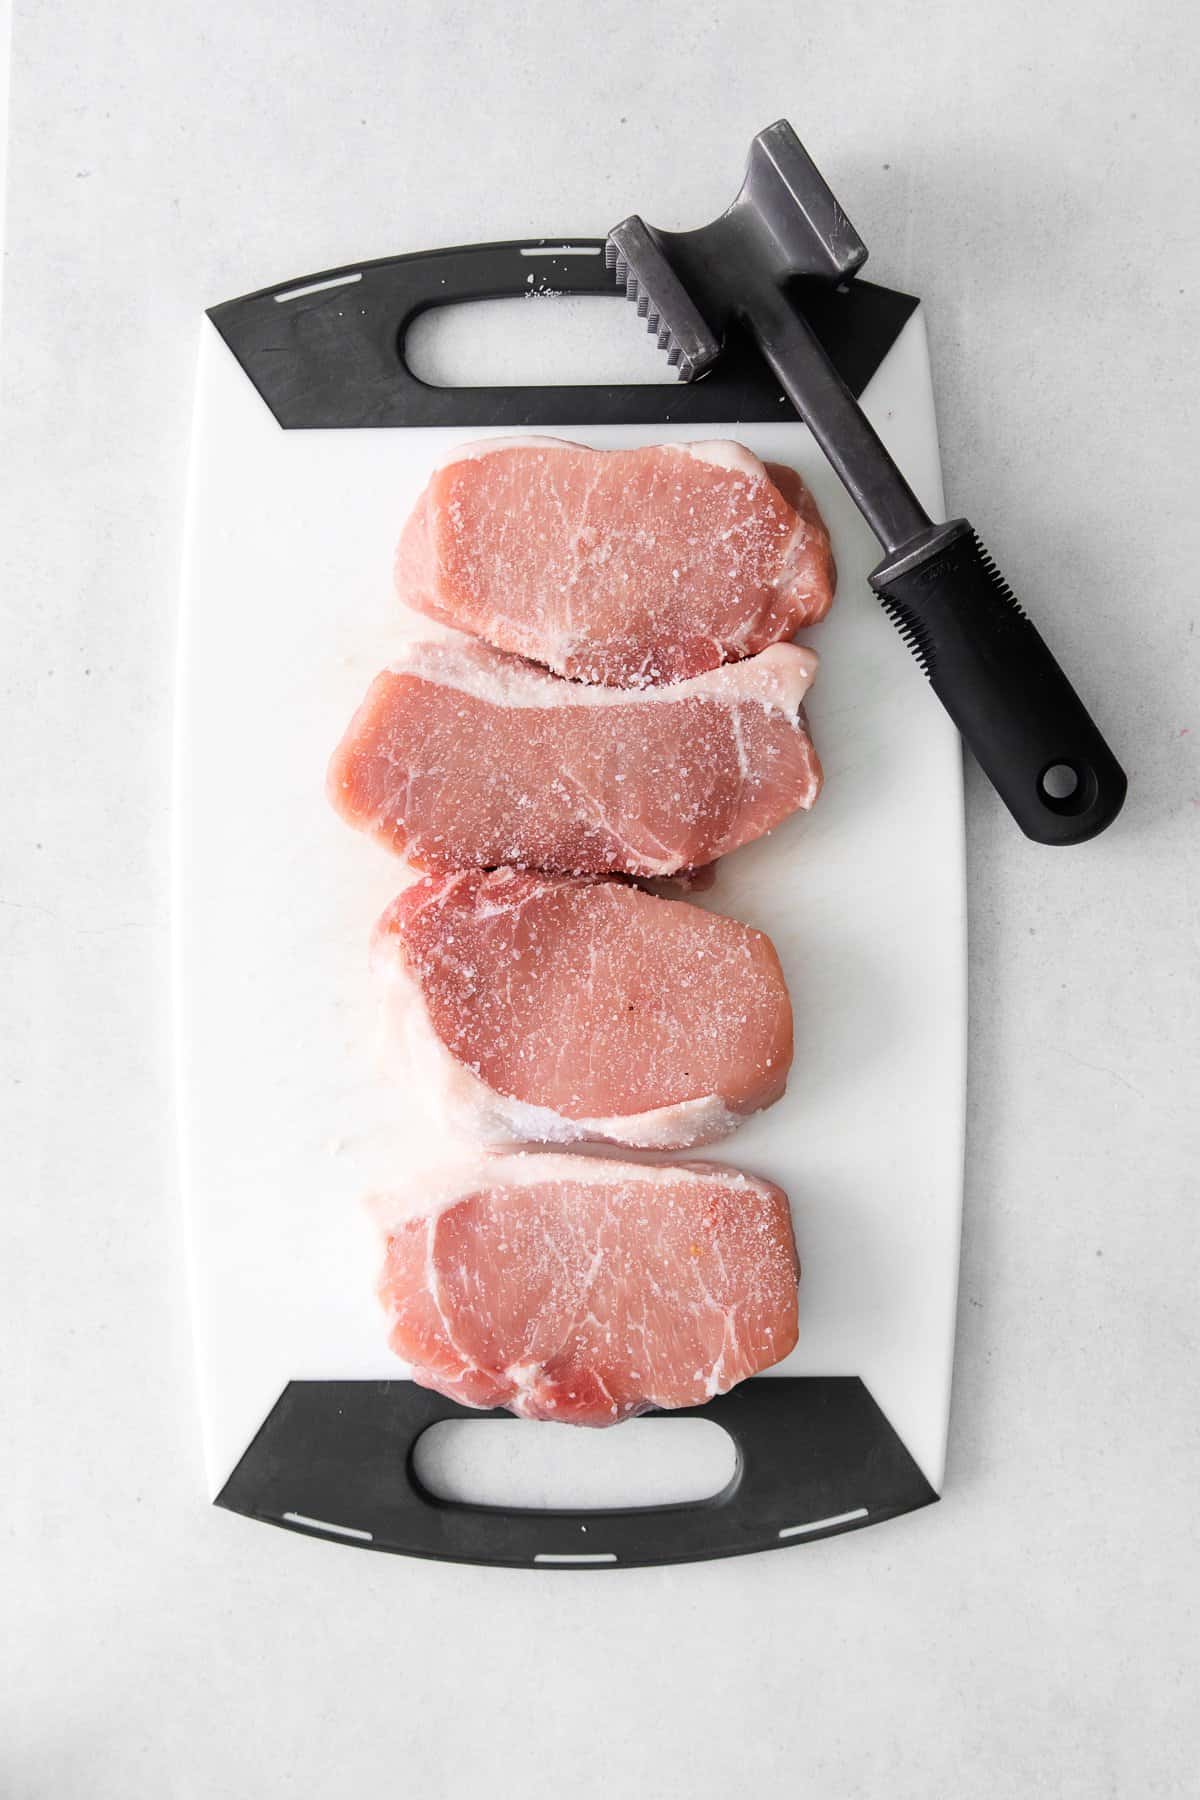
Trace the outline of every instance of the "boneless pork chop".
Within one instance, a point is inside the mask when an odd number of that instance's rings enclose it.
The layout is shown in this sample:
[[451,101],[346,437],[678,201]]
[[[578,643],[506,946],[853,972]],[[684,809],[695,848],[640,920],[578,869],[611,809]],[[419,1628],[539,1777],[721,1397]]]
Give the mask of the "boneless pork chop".
[[798,1268],[787,1197],[769,1182],[711,1164],[643,1166],[606,1159],[529,1153],[490,1158],[373,1203],[387,1242],[379,1292],[390,1321],[390,1344],[421,1383],[476,1409],[503,1406],[527,1418],[596,1426],[613,1424],[649,1409],[698,1405],[785,1357],[796,1342]]
[[451,1124],[478,1137],[523,1142],[599,1141],[661,1149],[685,1149],[724,1137],[745,1115],[773,1103],[784,1091],[792,1054],[792,1011],[776,951],[767,936],[731,919],[611,881],[556,877],[507,869],[426,877],[404,891],[383,916],[375,933],[374,960],[384,979],[389,1036],[401,1045],[403,1079],[431,1079]]
[[828,534],[808,490],[794,471],[765,465],[739,444],[724,441],[599,451],[549,437],[468,443],[436,472],[405,527],[394,564],[397,589],[404,602],[435,618],[576,679],[627,686],[683,679],[762,650],[822,618],[831,604],[836,578]]
[[374,681],[333,757],[327,782],[330,799],[345,819],[428,871],[511,865],[560,872],[666,876],[702,866],[762,835],[815,801],[823,779],[801,704],[818,665],[811,650],[776,644],[755,658],[668,686],[629,691],[562,681],[517,659],[462,638],[455,641],[413,644]]

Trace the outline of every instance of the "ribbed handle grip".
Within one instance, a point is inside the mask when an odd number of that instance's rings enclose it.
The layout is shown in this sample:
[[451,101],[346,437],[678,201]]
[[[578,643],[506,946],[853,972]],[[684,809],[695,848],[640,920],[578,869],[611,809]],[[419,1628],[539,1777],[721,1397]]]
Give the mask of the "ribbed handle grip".
[[968,746],[1027,837],[1046,844],[1078,844],[1098,834],[1115,819],[1125,798],[1126,776],[1075,691],[966,520],[956,520],[936,531],[925,547],[889,558],[871,576],[872,585],[915,655]]

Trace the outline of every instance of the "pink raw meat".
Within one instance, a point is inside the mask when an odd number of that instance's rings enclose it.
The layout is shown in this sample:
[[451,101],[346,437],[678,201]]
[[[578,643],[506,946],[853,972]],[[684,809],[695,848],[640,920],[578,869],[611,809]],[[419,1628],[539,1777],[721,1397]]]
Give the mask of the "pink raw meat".
[[513,657],[462,639],[411,645],[375,680],[333,757],[327,782],[331,801],[345,819],[428,871],[511,865],[561,872],[666,876],[703,866],[768,832],[796,810],[811,808],[821,787],[821,767],[807,730],[802,701],[818,666],[811,650],[776,644],[755,658],[670,686],[628,691],[565,682]]
[[612,1425],[648,1409],[697,1405],[785,1357],[796,1343],[798,1267],[787,1198],[775,1185],[717,1165],[646,1166],[599,1158],[521,1153],[489,1159],[372,1203],[387,1242],[379,1293],[390,1319],[390,1347],[413,1368],[414,1380],[473,1408],[503,1406],[527,1418],[595,1426]]
[[810,494],[795,471],[764,465],[741,445],[727,440],[601,452],[553,438],[491,439],[463,446],[434,474],[404,529],[396,555],[395,581],[402,600],[428,615],[573,678],[628,687],[684,679],[762,650],[825,616],[837,581],[828,534]]
[[474,1125],[476,1135],[522,1142],[602,1141],[655,1149],[685,1149],[723,1137],[746,1115],[774,1103],[785,1089],[792,1053],[792,1012],[777,953],[767,936],[731,919],[611,881],[546,876],[507,869],[426,877],[404,891],[380,919],[374,956],[386,982],[386,1014],[404,1050],[406,1079],[433,1078],[455,1125]]

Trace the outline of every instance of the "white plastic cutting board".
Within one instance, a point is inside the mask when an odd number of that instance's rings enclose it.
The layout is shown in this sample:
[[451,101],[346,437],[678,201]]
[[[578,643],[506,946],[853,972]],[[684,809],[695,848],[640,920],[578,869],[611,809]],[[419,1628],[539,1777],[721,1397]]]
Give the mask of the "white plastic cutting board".
[[[377,1250],[360,1203],[364,1194],[454,1154],[409,1095],[376,1066],[375,1000],[365,959],[370,926],[405,878],[399,862],[335,818],[323,794],[325,762],[366,686],[403,638],[432,628],[396,603],[389,571],[398,530],[437,460],[474,430],[282,431],[208,320],[202,327],[184,571],[178,686],[176,864],[178,1085],[181,1149],[208,1479],[218,1492],[289,1378],[396,1377],[373,1292]],[[960,741],[865,582],[879,551],[803,426],[573,428],[567,420],[554,433],[602,447],[735,435],[761,457],[798,467],[831,528],[841,579],[832,616],[804,637],[823,657],[809,712],[828,783],[815,811],[723,862],[715,888],[695,903],[735,915],[772,935],[784,963],[797,1015],[797,1054],[787,1097],[707,1154],[773,1178],[791,1194],[803,1270],[800,1345],[777,1373],[860,1375],[934,1488],[941,1489],[950,1391],[960,1222],[965,1060],[965,942]],[[918,308],[870,384],[862,404],[928,510],[944,516],[924,324]]]

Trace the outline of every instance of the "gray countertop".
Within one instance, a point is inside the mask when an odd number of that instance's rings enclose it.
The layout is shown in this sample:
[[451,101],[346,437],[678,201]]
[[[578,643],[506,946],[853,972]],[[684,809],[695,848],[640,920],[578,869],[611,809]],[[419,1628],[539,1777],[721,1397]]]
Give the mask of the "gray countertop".
[[[313,1795],[875,1796],[898,1800],[1184,1795],[1195,1776],[1196,1420],[1200,662],[1197,641],[1197,25],[1184,4],[696,4],[262,4],[240,7],[16,7],[4,301],[0,583],[4,628],[0,861],[0,1298],[5,1426],[3,1573],[0,1787],[12,1800]],[[1057,853],[1023,842],[973,768],[967,778],[972,1021],[965,1238],[950,1466],[942,1504],[888,1526],[769,1557],[671,1570],[532,1578],[351,1554],[207,1509],[202,1489],[172,1149],[168,1043],[168,772],[174,613],[196,321],[205,304],[310,269],[431,244],[603,227],[635,207],[660,225],[703,223],[733,191],[748,138],[779,114],[790,115],[874,251],[870,272],[925,298],[950,506],[976,519],[1127,763],[1132,791],[1120,824],[1091,846]]]

